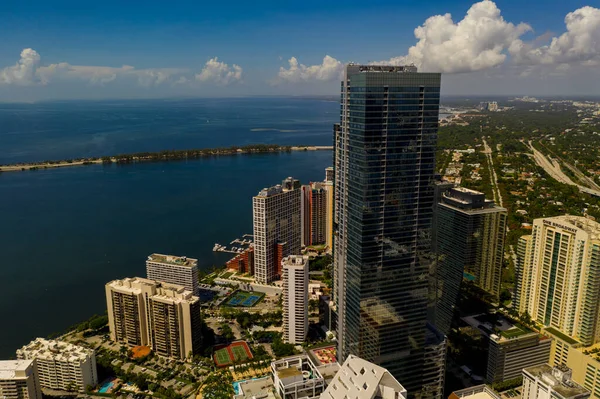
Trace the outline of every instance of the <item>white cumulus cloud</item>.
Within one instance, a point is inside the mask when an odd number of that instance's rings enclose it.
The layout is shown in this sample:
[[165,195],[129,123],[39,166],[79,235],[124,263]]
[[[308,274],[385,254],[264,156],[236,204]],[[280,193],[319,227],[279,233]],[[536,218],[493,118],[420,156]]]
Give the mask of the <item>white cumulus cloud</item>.
[[472,5],[463,19],[455,23],[450,14],[431,16],[413,32],[418,42],[408,50],[408,54],[380,62],[396,65],[414,64],[422,71],[431,71],[447,73],[459,73],[483,70],[503,64],[507,58],[507,50],[516,43],[523,34],[531,30],[530,26],[524,23],[515,24],[505,21],[495,3],[489,0],[485,0]]
[[45,82],[50,82],[60,80],[77,80],[84,81],[93,85],[103,85],[111,82],[117,79],[117,77],[130,73],[135,69],[131,66],[114,67],[98,66],[83,66],[73,65],[63,62],[64,63],[52,64],[46,66],[42,66],[37,69],[36,74]]
[[[495,2],[488,0],[484,0],[473,4],[462,19],[455,23],[451,14],[435,15],[428,18],[413,31],[417,42],[404,54],[387,60],[373,62],[372,64],[406,65],[415,64],[421,72],[463,73],[487,70],[504,65],[522,70],[516,74],[522,77],[530,76],[534,74],[551,75],[563,75],[574,66],[583,68],[587,67],[600,66],[600,9],[589,6],[583,7],[567,14],[565,18],[566,31],[557,37],[545,33],[529,43],[523,40],[524,35],[534,30],[528,23],[516,23],[505,20]],[[308,66],[299,63],[296,57],[289,59],[289,68],[280,67],[275,83],[337,80],[341,78],[343,70],[343,63],[327,54],[321,65]],[[546,45],[539,45],[551,41]]]
[[225,85],[236,81],[240,81],[242,77],[242,68],[235,64],[231,66],[219,61],[216,57],[208,61],[197,75],[188,69],[174,68],[155,68],[137,69],[133,66],[125,65],[118,67],[86,65],[74,65],[64,62],[46,65],[42,65],[40,56],[35,50],[27,48],[22,51],[19,61],[14,65],[0,69],[0,85],[33,85],[37,84],[44,85],[61,82],[82,82],[86,84],[97,86],[109,85],[113,82],[126,80],[131,81],[142,87],[152,87],[167,84],[175,85],[192,84],[195,80],[201,82],[212,82]]
[[296,57],[291,57],[288,62],[289,64],[289,68],[280,67],[278,75],[279,81],[291,82],[294,83],[299,82],[314,81],[312,80],[320,81],[339,80],[342,76],[344,67],[343,63],[328,55],[326,55],[323,59],[322,63],[318,65],[307,66],[299,63]]
[[226,85],[232,83],[241,81],[242,77],[242,68],[234,63],[232,66],[220,61],[215,57],[207,61],[201,72],[195,76],[197,81],[206,82],[210,82],[222,85]]
[[10,66],[0,70],[0,84],[31,85],[41,83],[45,83],[36,76],[36,71],[40,63],[41,57],[36,51],[30,48],[27,48],[22,50],[19,61],[14,66]]
[[535,45],[518,40],[510,48],[511,55],[516,63],[528,65],[558,65],[559,69],[567,69],[565,65],[576,64],[587,66],[593,66],[600,65],[600,9],[587,6],[568,13],[565,18],[566,32],[557,37],[553,37],[550,44],[537,47]]

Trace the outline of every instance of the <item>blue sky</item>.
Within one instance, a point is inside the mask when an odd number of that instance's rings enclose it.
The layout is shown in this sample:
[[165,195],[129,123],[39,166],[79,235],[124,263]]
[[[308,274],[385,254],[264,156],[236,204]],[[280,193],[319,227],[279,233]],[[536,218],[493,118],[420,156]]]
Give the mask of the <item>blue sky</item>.
[[[426,1],[308,1],[298,2],[264,1],[236,1],[208,3],[200,1],[92,2],[7,0],[0,13],[0,100],[33,100],[57,98],[152,97],[188,95],[336,94],[343,64],[349,61],[362,62],[414,63],[422,70],[444,72],[443,89],[446,94],[598,94],[598,66],[600,62],[600,8],[589,1]],[[425,38],[415,38],[415,30],[419,26]]]

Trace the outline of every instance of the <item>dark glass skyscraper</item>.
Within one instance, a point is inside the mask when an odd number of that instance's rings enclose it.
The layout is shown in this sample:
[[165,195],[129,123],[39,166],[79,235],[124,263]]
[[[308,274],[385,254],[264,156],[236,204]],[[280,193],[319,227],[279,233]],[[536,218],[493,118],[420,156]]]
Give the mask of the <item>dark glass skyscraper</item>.
[[335,130],[335,187],[337,232],[334,255],[336,300],[339,318],[338,323],[339,356],[341,362],[350,354],[354,354],[388,369],[407,389],[410,397],[441,397],[441,390],[433,389],[424,376],[424,368],[428,364],[425,360],[427,311],[429,296],[429,279],[431,260],[431,230],[434,175],[441,75],[437,73],[418,73],[415,66],[368,66],[349,64],[346,69],[341,89],[341,123]]
[[506,209],[495,205],[493,201],[485,199],[485,194],[461,187],[450,188],[440,196],[440,202],[436,204],[434,245],[436,249],[438,282],[437,287],[438,302],[435,317],[436,327],[445,334],[449,333],[458,299],[463,276],[483,290],[489,293],[492,300],[498,301],[501,287],[501,280],[507,213]]

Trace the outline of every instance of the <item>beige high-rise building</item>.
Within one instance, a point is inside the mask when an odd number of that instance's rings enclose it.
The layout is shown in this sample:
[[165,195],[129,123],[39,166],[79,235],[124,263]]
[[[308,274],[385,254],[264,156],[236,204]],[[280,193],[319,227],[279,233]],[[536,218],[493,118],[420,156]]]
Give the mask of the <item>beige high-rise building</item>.
[[190,291],[196,295],[199,293],[198,268],[198,260],[182,256],[177,256],[158,254],[149,255],[146,262],[147,278],[151,280],[184,286],[186,290]]
[[9,360],[7,361],[0,361],[0,398],[7,399],[42,399],[42,391],[37,376],[36,360]]
[[201,328],[200,301],[198,297],[193,296],[191,292],[186,290],[181,286],[163,283],[157,289],[156,294],[149,298],[150,307],[149,311],[151,340],[153,350],[159,355],[183,359],[189,358],[200,350],[201,340]]
[[16,351],[18,359],[36,360],[38,379],[40,384],[43,388],[84,392],[87,386],[94,386],[98,384],[95,354],[94,350],[62,341],[38,338]]
[[544,334],[551,336],[553,338],[549,363],[552,366],[558,366],[565,365],[572,370],[572,380],[583,386],[590,391],[593,398],[600,399],[600,357],[598,351],[599,343],[591,347],[584,347],[577,341],[571,338],[551,327],[544,329]]
[[577,340],[585,346],[600,342],[600,224],[584,217],[566,215],[534,220],[531,238],[524,238],[520,241],[518,249],[517,275],[519,279],[515,299],[519,312],[529,314],[533,320],[547,327],[552,327]]
[[[531,245],[532,235],[526,235],[519,238],[517,246],[517,256],[515,268],[515,286],[513,294],[513,307],[522,313],[526,308],[526,304],[524,309],[520,305],[530,303],[532,294],[532,286],[529,285],[532,280],[531,273],[535,270],[531,267],[524,268],[524,264],[533,265],[532,252],[533,245]],[[524,286],[523,284],[529,284]]]
[[308,256],[291,255],[282,260],[283,300],[283,338],[285,342],[297,344],[304,342],[308,331],[308,291],[309,269],[309,260]]
[[254,267],[256,281],[264,284],[269,283],[281,276],[281,261],[288,255],[300,253],[301,245],[301,193],[299,181],[289,177],[282,182],[282,184],[261,190],[257,196],[253,197],[254,255]]
[[201,328],[200,299],[182,286],[140,278],[128,278],[121,280],[116,280],[106,284],[106,294],[111,340],[131,346],[150,346],[158,355],[184,359],[195,353],[200,349],[201,341]]
[[158,285],[155,281],[141,278],[127,278],[120,280],[115,280],[106,284],[105,288],[106,294],[110,334],[112,341],[122,343],[128,346],[150,346],[148,311],[146,298],[148,298],[156,293],[156,286]]

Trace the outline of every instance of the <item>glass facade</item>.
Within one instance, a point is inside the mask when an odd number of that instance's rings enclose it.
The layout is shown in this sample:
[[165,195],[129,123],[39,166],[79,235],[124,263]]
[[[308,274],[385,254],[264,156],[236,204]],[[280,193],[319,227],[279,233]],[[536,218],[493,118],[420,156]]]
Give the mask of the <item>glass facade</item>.
[[440,196],[440,203],[436,204],[434,220],[435,240],[434,245],[436,254],[438,279],[437,290],[437,307],[435,317],[435,326],[445,334],[449,333],[455,310],[464,273],[466,279],[489,294],[489,298],[494,301],[499,300],[504,249],[504,242],[506,226],[507,210],[495,205],[493,201],[486,200],[483,193],[462,188],[452,188]]
[[433,186],[440,92],[440,73],[417,73],[415,67],[385,67],[348,65],[341,89],[341,122],[335,133],[335,163],[336,231],[334,264],[338,312],[338,333],[340,361],[353,354],[387,368],[407,389],[410,397],[419,397],[424,384],[423,372],[427,315],[433,196]]

